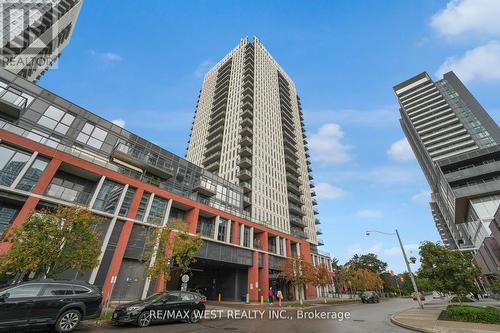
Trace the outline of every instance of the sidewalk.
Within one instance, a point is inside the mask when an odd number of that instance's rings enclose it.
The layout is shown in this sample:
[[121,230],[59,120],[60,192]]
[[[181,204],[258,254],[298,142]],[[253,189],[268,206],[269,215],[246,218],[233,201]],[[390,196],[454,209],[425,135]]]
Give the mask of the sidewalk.
[[420,332],[429,333],[481,333],[500,332],[500,325],[461,322],[438,320],[441,311],[447,306],[442,304],[427,304],[424,309],[414,308],[402,311],[391,316],[391,322],[398,326]]

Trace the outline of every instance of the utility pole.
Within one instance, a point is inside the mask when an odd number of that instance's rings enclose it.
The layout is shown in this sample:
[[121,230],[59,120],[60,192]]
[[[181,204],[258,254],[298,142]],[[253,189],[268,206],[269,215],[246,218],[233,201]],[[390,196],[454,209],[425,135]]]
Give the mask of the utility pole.
[[416,294],[416,298],[418,302],[420,308],[423,309],[423,304],[420,298],[420,295],[415,281],[414,276],[411,270],[410,266],[405,250],[400,237],[398,230],[396,229],[395,231],[401,248],[403,255],[407,268],[413,287]]

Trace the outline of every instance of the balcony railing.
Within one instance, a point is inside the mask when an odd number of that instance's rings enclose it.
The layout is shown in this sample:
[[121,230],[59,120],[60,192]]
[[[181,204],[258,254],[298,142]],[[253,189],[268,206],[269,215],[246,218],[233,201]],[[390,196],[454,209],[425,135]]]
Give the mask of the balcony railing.
[[208,196],[214,196],[216,193],[216,185],[208,180],[206,179],[201,178],[200,180],[196,182],[193,188],[193,191],[195,191],[203,195]]
[[157,153],[143,146],[136,144],[131,144],[119,143],[114,149],[112,153],[113,157],[148,171],[153,174],[160,177],[166,179],[173,177],[174,172],[171,166],[167,165],[167,161]]
[[27,98],[24,97],[10,88],[6,87],[0,87],[0,112],[5,114],[10,117],[14,119],[19,119],[21,111],[25,109],[27,105]]

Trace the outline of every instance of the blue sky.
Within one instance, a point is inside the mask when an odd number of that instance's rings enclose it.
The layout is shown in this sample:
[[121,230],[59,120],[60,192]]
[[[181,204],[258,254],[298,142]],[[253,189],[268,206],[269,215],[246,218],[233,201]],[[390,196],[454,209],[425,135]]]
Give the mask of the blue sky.
[[447,69],[454,69],[481,103],[498,122],[500,118],[500,49],[499,0],[333,1],[178,1],[86,0],[70,44],[65,50],[56,69],[49,71],[39,84],[110,120],[117,120],[130,130],[180,155],[184,154],[197,97],[204,72],[235,46],[242,37],[257,35],[295,82],[303,104],[305,121],[311,149],[325,249],[345,263],[354,253],[375,252],[396,271],[403,271],[403,262],[395,238],[380,235],[364,236],[364,230],[371,229],[389,231],[398,228],[412,255],[417,255],[417,245],[424,240],[439,240],[427,203],[428,186],[406,142],[398,122],[398,109],[392,86],[426,69],[433,77]]

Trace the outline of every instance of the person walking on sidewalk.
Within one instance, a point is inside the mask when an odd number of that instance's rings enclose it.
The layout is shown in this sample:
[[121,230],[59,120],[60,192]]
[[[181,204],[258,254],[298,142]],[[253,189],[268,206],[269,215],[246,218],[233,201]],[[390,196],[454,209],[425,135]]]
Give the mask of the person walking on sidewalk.
[[282,299],[283,297],[282,292],[283,291],[279,290],[277,292],[277,297],[279,304],[280,308],[282,305]]
[[270,305],[273,305],[273,291],[271,286],[269,289],[268,298],[268,300]]

